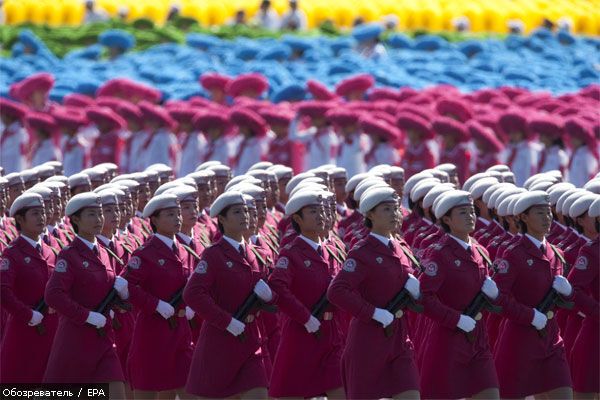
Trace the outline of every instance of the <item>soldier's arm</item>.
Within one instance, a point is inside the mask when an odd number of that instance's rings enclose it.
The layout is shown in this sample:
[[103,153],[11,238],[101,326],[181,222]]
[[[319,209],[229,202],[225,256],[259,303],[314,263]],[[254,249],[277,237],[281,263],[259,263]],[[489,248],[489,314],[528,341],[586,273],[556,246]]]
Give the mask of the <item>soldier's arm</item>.
[[499,295],[495,302],[503,308],[503,315],[508,318],[524,325],[530,325],[534,316],[534,312],[533,308],[523,305],[514,298],[512,291],[513,286],[519,275],[518,260],[508,251],[504,253],[508,258],[497,259],[497,272],[493,278],[496,283],[499,290]]
[[294,266],[285,252],[282,256],[281,254],[275,264],[275,268],[269,279],[268,283],[271,288],[278,296],[278,305],[282,311],[289,315],[295,321],[301,324],[305,324],[309,319],[311,314],[310,310],[301,303],[292,292],[290,288],[293,282]]
[[66,317],[81,325],[85,323],[91,310],[89,310],[73,300],[70,295],[70,291],[75,283],[76,275],[75,267],[71,261],[59,255],[55,268],[47,284],[45,292],[45,300],[48,305]]
[[443,266],[439,266],[437,262],[433,259],[425,259],[423,263],[424,272],[420,277],[421,298],[424,306],[424,314],[435,321],[448,328],[454,328],[457,326],[461,313],[458,311],[442,303],[438,297],[437,293],[444,283],[446,272]]
[[[597,278],[598,272],[598,266],[592,264],[598,260],[593,254],[589,254],[589,251],[584,247],[580,252],[578,257],[574,265],[569,274],[568,279],[573,287],[574,295],[573,295],[576,306],[588,317],[593,318],[597,321],[599,320],[600,309],[599,302],[588,294],[588,289]],[[598,290],[598,288],[592,288],[592,290]]]
[[333,280],[328,290],[327,295],[329,301],[344,310],[348,312],[353,316],[363,321],[369,321],[371,320],[376,307],[368,302],[359,294],[357,290],[366,277],[367,267],[359,260],[352,258],[352,253],[344,264],[343,268]]
[[128,262],[126,269],[126,278],[128,282],[129,298],[130,302],[144,312],[148,313],[152,313],[155,311],[160,299],[145,290],[143,286],[149,275],[149,267],[146,261],[138,255],[135,252]]
[[25,323],[29,322],[31,319],[33,314],[32,309],[22,302],[17,296],[13,290],[14,285],[17,275],[17,269],[13,259],[6,254],[4,254],[0,259],[0,301],[3,308],[19,320]]

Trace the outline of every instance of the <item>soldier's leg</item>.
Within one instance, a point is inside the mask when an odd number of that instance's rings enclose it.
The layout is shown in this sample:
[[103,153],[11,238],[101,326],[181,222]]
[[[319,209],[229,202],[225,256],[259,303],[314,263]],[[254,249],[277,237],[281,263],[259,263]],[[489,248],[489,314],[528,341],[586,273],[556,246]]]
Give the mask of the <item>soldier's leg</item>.
[[498,399],[500,398],[499,393],[499,389],[497,388],[488,388],[472,396],[471,399]]
[[410,390],[398,394],[393,396],[393,399],[414,400],[420,400],[420,392],[416,390]]

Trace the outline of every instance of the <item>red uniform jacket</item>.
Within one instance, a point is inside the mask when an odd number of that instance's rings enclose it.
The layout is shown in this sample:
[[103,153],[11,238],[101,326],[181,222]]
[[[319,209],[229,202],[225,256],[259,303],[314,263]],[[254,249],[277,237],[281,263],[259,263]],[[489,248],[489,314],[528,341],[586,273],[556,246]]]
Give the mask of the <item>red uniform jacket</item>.
[[174,319],[177,325],[172,329],[167,321],[155,311],[160,299],[168,303],[185,285],[192,269],[186,262],[187,252],[174,242],[177,248],[176,252],[156,236],[152,236],[132,254],[126,269],[131,303],[139,310],[134,329],[127,365],[127,374],[134,389],[154,391],[173,390],[184,386],[187,376],[192,355],[190,326],[185,319],[185,304],[182,300],[175,308]]
[[110,319],[108,319],[105,327],[106,335],[102,337],[93,326],[86,323],[89,312],[95,310],[114,286],[115,272],[112,268],[107,253],[102,247],[98,246],[98,256],[77,236],[71,244],[63,249],[59,254],[54,271],[47,285],[45,295],[46,302],[59,313],[59,322],[44,379],[47,383],[74,383],[124,381],[123,371],[114,345],[115,341]]
[[313,307],[326,292],[333,275],[329,262],[329,254],[324,248],[322,257],[303,239],[298,237],[288,245],[281,249],[276,266],[269,280],[271,287],[279,295],[278,306],[285,315],[282,319],[282,327],[280,344],[275,360],[269,393],[272,397],[312,397],[342,386],[340,363],[342,344],[339,322],[335,317],[336,311],[330,309],[321,322],[319,339],[305,329],[304,324],[308,321]]
[[40,335],[35,327],[27,326],[33,315],[32,310],[43,300],[45,287],[54,267],[55,261],[54,253],[43,243],[41,247],[41,253],[22,237],[18,237],[4,252],[0,261],[0,297],[3,309],[8,315],[5,328],[5,336],[2,342],[0,356],[0,362],[2,366],[0,374],[0,383],[41,383],[44,374],[58,322],[58,318],[54,311],[48,309],[43,313],[44,317],[41,324],[45,330],[45,334]]
[[533,308],[537,306],[551,287],[555,276],[563,273],[563,265],[547,243],[544,255],[527,236],[523,235],[503,253],[502,259],[497,261],[497,272],[494,278],[500,291],[500,295],[497,301],[503,308],[503,314],[506,320],[496,345],[495,358],[500,386],[500,397],[523,397],[565,386],[571,386],[570,371],[566,360],[564,345],[559,333],[558,325],[555,318],[549,319],[545,328],[547,333],[545,337],[541,337],[531,324],[534,314]]
[[481,320],[472,332],[474,339],[472,343],[468,341],[464,332],[456,327],[462,313],[480,291],[487,272],[486,265],[476,246],[485,253],[485,250],[472,239],[470,254],[455,239],[446,234],[437,244],[430,247],[423,257],[422,264],[424,272],[421,276],[422,301],[425,307],[425,314],[431,321],[422,356],[421,394],[423,398],[454,398],[469,397],[487,388],[498,387],[494,365],[485,327]]
[[206,249],[186,287],[184,294],[185,302],[204,320],[196,346],[186,387],[187,392],[205,397],[227,397],[254,388],[267,386],[267,377],[265,372],[264,359],[266,355],[262,353],[260,332],[256,317],[258,310],[251,310],[245,321],[244,340],[234,336],[226,329],[235,313],[253,291],[258,280],[266,276],[260,268],[254,254],[246,245],[245,258],[226,239],[222,238],[214,245]]
[[370,234],[367,238],[356,244],[349,254],[342,271],[336,276],[328,290],[328,296],[331,302],[352,315],[350,326],[342,362],[342,370],[346,396],[351,399],[388,398],[408,390],[419,390],[419,376],[413,356],[413,346],[408,334],[407,318],[396,319],[392,324],[394,335],[388,338],[384,335],[382,325],[371,318],[376,307],[383,308],[402,290],[412,269],[411,262],[400,248],[401,244],[396,241],[394,251]]
[[570,362],[574,391],[587,393],[592,392],[598,393],[600,389],[599,374],[600,346],[599,331],[600,309],[599,305],[600,285],[599,273],[600,265],[599,255],[600,251],[599,239],[598,237],[591,242],[583,246],[568,278],[574,289],[574,299],[577,308],[585,314],[579,333],[576,338],[571,351]]

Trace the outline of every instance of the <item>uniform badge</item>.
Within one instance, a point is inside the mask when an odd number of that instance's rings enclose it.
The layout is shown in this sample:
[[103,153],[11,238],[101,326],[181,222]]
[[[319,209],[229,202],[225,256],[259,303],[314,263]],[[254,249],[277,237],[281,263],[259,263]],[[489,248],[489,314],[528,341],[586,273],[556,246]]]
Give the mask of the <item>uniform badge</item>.
[[8,270],[10,265],[10,261],[9,260],[5,258],[0,261],[0,271],[6,271]]
[[233,264],[233,262],[229,261],[227,261],[226,264],[228,268],[232,268]]
[[377,256],[376,261],[378,264],[382,264],[383,261],[382,257],[378,257]]
[[87,261],[84,261],[83,260],[82,265],[84,268],[88,268],[89,264]]
[[501,274],[503,274],[507,273],[509,269],[509,264],[507,260],[502,259],[498,262],[497,267],[497,272]]
[[206,261],[202,260],[201,260],[196,267],[194,272],[200,274],[204,274],[208,271],[207,270],[208,265]]
[[279,258],[275,266],[276,268],[287,269],[289,264],[289,260],[287,257],[283,256]]
[[56,264],[55,267],[54,272],[58,272],[61,273],[66,272],[67,268],[67,262],[63,259],[59,259]]
[[139,269],[141,264],[141,259],[137,256],[133,256],[129,261],[127,265],[130,269],[134,269],[135,270]]
[[529,259],[525,262],[527,262],[528,266],[532,266],[534,262],[533,259]]
[[306,267],[310,267],[311,263],[311,261],[309,260],[305,260],[304,263]]
[[454,261],[454,262],[457,267],[461,265],[461,261],[457,259]]
[[438,251],[442,249],[444,247],[440,244],[435,244],[433,247],[433,249]]
[[588,265],[588,261],[587,257],[583,256],[579,256],[574,265],[576,269],[582,270],[586,270]]
[[163,266],[165,264],[165,260],[163,259],[159,259],[158,262],[160,266]]
[[356,267],[356,262],[354,259],[350,258],[348,259],[347,259],[343,265],[343,270],[349,272],[354,272]]
[[31,258],[29,257],[25,257],[24,260],[24,262],[28,264],[29,263],[31,262]]
[[287,244],[283,247],[287,250],[290,250],[292,246],[290,245],[292,244]]
[[438,267],[438,265],[434,262],[430,262],[426,264],[424,268],[424,273],[429,276],[433,277],[437,275]]

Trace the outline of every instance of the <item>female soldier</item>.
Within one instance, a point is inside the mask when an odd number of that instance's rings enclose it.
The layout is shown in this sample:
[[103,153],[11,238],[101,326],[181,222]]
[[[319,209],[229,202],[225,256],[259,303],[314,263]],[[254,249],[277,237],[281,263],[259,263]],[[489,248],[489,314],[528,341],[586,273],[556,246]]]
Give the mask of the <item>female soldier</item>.
[[54,271],[46,287],[45,298],[47,304],[59,313],[60,318],[44,378],[46,383],[74,383],[109,382],[111,396],[118,398],[124,397],[124,377],[115,346],[114,334],[110,322],[98,307],[114,287],[121,298],[128,299],[127,280],[116,276],[106,251],[97,244],[96,237],[102,230],[104,218],[102,212],[100,195],[89,192],[73,196],[68,203],[65,211],[77,235],[73,242],[59,253]]
[[195,395],[213,398],[232,397],[254,399],[267,398],[267,379],[261,345],[256,307],[250,307],[246,313],[239,315],[238,310],[251,295],[264,302],[273,301],[273,294],[268,286],[262,279],[265,275],[260,269],[254,254],[248,247],[242,235],[248,230],[248,210],[241,192],[231,190],[220,195],[213,203],[210,210],[210,216],[218,219],[218,226],[223,237],[214,245],[205,250],[184,292],[184,300],[204,320],[196,346],[185,391]]
[[487,297],[492,299],[498,296],[498,290],[492,280],[486,277],[488,254],[468,235],[474,230],[475,218],[473,202],[469,192],[457,190],[443,193],[438,199],[434,207],[434,214],[446,233],[439,241],[425,252],[422,263],[424,272],[421,276],[421,289],[425,315],[431,320],[427,338],[422,344],[421,392],[424,398],[461,398],[465,397],[490,399],[499,398],[497,379],[492,356],[489,346],[485,324],[477,322],[472,316],[466,315],[464,311],[481,291]]
[[[365,217],[365,223],[370,229],[370,235],[356,244],[349,254],[342,271],[333,281],[328,291],[329,300],[342,309],[352,314],[342,365],[344,385],[348,398],[354,399],[379,398],[419,398],[419,383],[418,372],[413,357],[413,347],[408,334],[407,322],[401,313],[393,314],[384,307],[405,287],[413,298],[419,298],[419,281],[410,274],[412,264],[393,236],[401,220],[399,200],[394,188],[369,188],[360,199],[360,211]],[[393,334],[388,338],[382,329],[389,326],[393,329]]]
[[294,229],[299,235],[288,245],[282,248],[269,281],[273,289],[279,296],[278,305],[283,314],[280,343],[275,359],[269,392],[271,397],[315,397],[326,393],[328,398],[340,398],[345,396],[342,386],[340,362],[342,349],[342,339],[338,320],[334,315],[335,311],[328,307],[318,316],[313,315],[313,309],[325,295],[333,274],[329,261],[330,254],[324,249],[319,237],[323,230],[324,224],[323,197],[317,190],[301,190],[292,196],[286,205],[286,215],[291,216]]
[[185,321],[185,306],[181,300],[182,291],[191,272],[186,261],[186,252],[174,239],[181,226],[181,216],[180,205],[175,194],[162,194],[152,198],[146,205],[143,212],[143,218],[149,218],[154,233],[145,244],[134,251],[127,265],[127,276],[130,283],[131,301],[139,310],[136,320],[127,365],[127,373],[134,391],[135,398],[144,399],[174,399],[176,395],[185,396],[183,389],[188,372],[192,354],[190,326]]
[[55,257],[50,248],[39,239],[45,225],[45,219],[43,197],[34,193],[25,193],[17,198],[10,208],[10,216],[15,218],[16,226],[20,234],[4,252],[0,260],[0,270],[1,286],[0,297],[3,308],[9,315],[5,327],[5,334],[1,348],[1,363],[0,383],[41,383],[46,367],[58,321],[54,311],[42,306],[45,286],[54,267]]
[[501,293],[497,301],[502,306],[505,320],[502,332],[496,344],[495,357],[502,398],[524,397],[534,395],[551,399],[568,399],[573,397],[570,371],[566,360],[564,344],[560,336],[558,325],[555,319],[537,309],[549,290],[554,290],[563,297],[572,296],[571,284],[562,276],[564,258],[561,252],[547,242],[545,236],[549,231],[552,219],[549,197],[545,191],[531,191],[521,194],[514,208],[514,214],[519,216],[521,230],[523,234],[519,240],[507,248],[497,263],[497,273],[494,278]]

